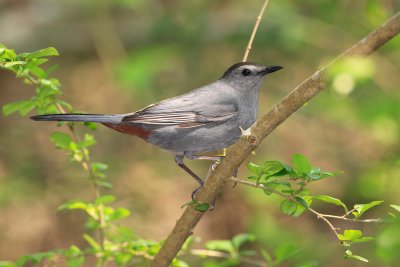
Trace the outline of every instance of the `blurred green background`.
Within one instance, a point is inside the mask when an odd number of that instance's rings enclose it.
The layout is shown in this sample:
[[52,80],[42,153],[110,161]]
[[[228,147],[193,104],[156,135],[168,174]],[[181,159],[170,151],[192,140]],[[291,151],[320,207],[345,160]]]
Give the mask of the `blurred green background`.
[[[50,46],[56,47],[61,55],[50,62],[59,66],[53,74],[61,80],[65,99],[77,109],[93,113],[123,113],[130,112],[156,101],[183,93],[219,78],[227,67],[241,60],[253,26],[263,1],[203,0],[188,1],[148,0],[89,1],[69,0],[0,0],[0,42],[19,52],[36,50]],[[350,205],[383,199],[388,204],[400,204],[400,38],[396,37],[367,60],[350,60],[338,63],[327,76],[328,89],[313,99],[269,136],[250,159],[257,163],[274,159],[288,162],[293,153],[302,153],[323,170],[343,170],[344,174],[312,185],[313,194],[327,194],[341,199]],[[8,118],[0,117],[0,260],[13,260],[24,254],[78,244],[83,246],[84,214],[79,212],[56,212],[56,208],[69,199],[93,199],[89,180],[77,164],[70,164],[63,151],[56,150],[49,141],[49,134],[56,129],[55,124],[34,122],[14,114]],[[259,111],[263,113],[307,77],[382,23],[400,9],[400,0],[295,0],[281,1],[271,0],[250,53],[249,60],[267,65],[283,65],[285,69],[267,78],[261,92]],[[118,197],[116,205],[128,208],[134,214],[122,222],[144,238],[159,240],[165,238],[182,212],[180,206],[189,200],[191,191],[197,186],[191,177],[176,166],[172,156],[138,139],[100,127],[95,133],[98,143],[94,148],[92,159],[108,163],[110,167],[108,174],[115,187],[110,191]],[[258,246],[270,251],[283,244],[295,244],[303,252],[285,265],[296,266],[361,266],[366,264],[342,259],[343,251],[326,225],[307,213],[296,219],[280,213],[278,197],[266,198],[263,192],[239,185],[234,188],[229,183],[217,202],[216,210],[206,214],[194,232],[204,241],[212,239],[226,239],[243,232],[255,233]],[[370,259],[370,266],[399,266],[400,230],[398,225],[387,227],[370,224],[352,224],[337,222],[339,227],[362,229],[366,235],[378,233],[378,240],[355,247],[352,251]],[[0,72],[0,105],[32,96],[32,88],[25,86],[10,73]],[[208,167],[207,162],[188,162],[195,171],[204,177]],[[391,209],[383,207],[369,214],[370,218],[384,216]],[[340,208],[321,206],[316,208],[326,213],[340,214]],[[239,177],[247,177],[247,169],[240,168]]]

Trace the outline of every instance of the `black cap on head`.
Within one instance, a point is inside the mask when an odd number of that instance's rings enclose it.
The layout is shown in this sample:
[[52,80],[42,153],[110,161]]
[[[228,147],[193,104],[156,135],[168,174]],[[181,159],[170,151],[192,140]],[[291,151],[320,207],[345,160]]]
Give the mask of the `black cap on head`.
[[262,65],[256,63],[250,62],[241,62],[237,63],[228,68],[224,73],[222,77],[225,77],[234,70],[242,66],[247,65],[245,66],[250,65],[259,66],[261,67]]
[[239,69],[244,66],[244,67],[248,67],[251,69],[257,71],[254,73],[257,73],[263,75],[263,76],[269,73],[271,73],[279,70],[283,68],[284,67],[278,66],[270,66],[266,67],[262,65],[256,63],[250,62],[241,62],[233,65],[226,70],[223,75],[222,78],[224,78],[228,76],[236,70]]

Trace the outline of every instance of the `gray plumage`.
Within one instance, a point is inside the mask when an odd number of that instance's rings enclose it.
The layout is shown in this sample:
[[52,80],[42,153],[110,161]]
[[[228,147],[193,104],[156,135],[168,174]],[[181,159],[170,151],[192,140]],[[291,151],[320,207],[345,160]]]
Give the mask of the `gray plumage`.
[[[167,150],[175,154],[177,163],[182,167],[183,163],[183,157],[194,158],[196,154],[218,150],[232,145],[241,135],[241,129],[247,129],[255,122],[258,108],[258,97],[260,88],[265,75],[283,68],[278,66],[267,67],[254,63],[245,62],[233,65],[216,81],[185,94],[150,105],[136,112],[125,114],[106,115],[88,114],[57,114],[33,116],[32,119],[43,121],[63,121],[94,122],[101,123],[120,132],[136,135],[155,145]],[[201,179],[194,177],[201,183]]]

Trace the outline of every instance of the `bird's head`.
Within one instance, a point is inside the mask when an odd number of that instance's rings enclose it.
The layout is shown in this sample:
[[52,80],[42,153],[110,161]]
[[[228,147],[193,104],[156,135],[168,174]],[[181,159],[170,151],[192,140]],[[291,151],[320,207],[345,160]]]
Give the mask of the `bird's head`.
[[246,62],[240,62],[242,63],[237,63],[228,68],[223,75],[220,80],[224,81],[234,88],[248,90],[252,88],[259,88],[263,79],[267,74],[272,73],[279,70],[284,67],[278,66],[269,66],[267,67],[256,63]]

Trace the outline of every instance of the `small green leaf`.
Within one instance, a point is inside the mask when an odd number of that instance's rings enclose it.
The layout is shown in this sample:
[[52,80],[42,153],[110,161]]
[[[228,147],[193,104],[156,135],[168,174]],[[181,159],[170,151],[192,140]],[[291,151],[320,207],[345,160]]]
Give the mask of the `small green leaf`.
[[296,196],[295,198],[298,203],[303,207],[306,209],[310,208],[309,207],[308,204],[303,198]]
[[83,237],[91,246],[91,247],[97,251],[101,250],[101,247],[100,246],[92,237],[85,233],[84,235],[83,233]]
[[280,208],[283,213],[288,215],[292,215],[296,212],[297,208],[297,204],[296,203],[292,201],[287,199],[287,200],[282,201],[280,205]]
[[357,211],[352,214],[357,218],[361,217],[365,212],[374,207],[378,205],[379,205],[385,201],[372,201],[372,202],[365,204],[358,204],[354,205],[354,209]]
[[199,204],[199,202],[195,200],[191,200],[191,201],[185,203],[180,207],[181,209],[188,206]]
[[344,258],[347,259],[354,259],[365,262],[370,262],[367,259],[362,257],[358,255],[354,255],[350,250],[346,250],[345,253]]
[[11,61],[13,62],[8,62],[3,65],[6,69],[7,67],[7,69],[17,65],[24,65],[27,63],[23,61]]
[[400,205],[390,205],[390,207],[391,207],[397,211],[400,212]]
[[248,170],[252,173],[258,175],[256,176],[260,176],[263,170],[264,169],[260,166],[254,163],[250,162],[248,162],[247,165]]
[[133,256],[131,253],[119,252],[115,257],[115,261],[119,267],[120,265],[126,266],[131,260]]
[[1,58],[12,61],[15,59],[16,55],[17,54],[13,51],[15,50],[9,49],[4,49],[1,54],[1,55],[0,59]]
[[284,243],[280,245],[279,245],[277,249],[275,249],[274,253],[276,261],[276,263],[280,263],[298,254],[301,250],[296,247],[295,245],[288,243]]
[[292,157],[292,162],[296,171],[300,174],[306,175],[310,173],[312,169],[311,163],[309,161],[304,155],[300,154],[294,154]]
[[271,256],[266,250],[262,249],[261,248],[260,253],[262,257],[265,261],[267,264],[268,267],[272,262],[272,258]]
[[242,234],[237,235],[232,239],[232,243],[236,250],[239,251],[240,247],[245,243],[255,241],[255,236],[251,234],[244,233]]
[[100,186],[106,188],[110,189],[113,188],[113,185],[109,182],[105,180],[100,180],[96,179],[98,180],[94,180],[95,183]]
[[372,237],[364,237],[362,231],[358,230],[345,230],[343,234],[338,234],[338,236],[339,240],[354,243],[358,243],[367,242],[375,239]]
[[313,201],[314,200],[319,200],[328,203],[340,206],[342,206],[347,214],[348,210],[348,209],[346,205],[339,199],[326,195],[315,195],[317,196],[312,196]]
[[13,113],[21,110],[29,108],[31,109],[35,106],[35,102],[30,100],[23,100],[21,101],[20,101],[9,103],[3,106],[3,107],[2,111],[4,116],[8,116]]
[[108,169],[108,165],[100,162],[95,162],[91,164],[91,168],[93,172],[100,172],[98,171],[102,172],[107,170]]
[[14,263],[9,261],[0,261],[0,267],[16,267],[18,266]]
[[29,59],[37,58],[40,57],[57,56],[59,55],[58,51],[53,47],[47,47],[49,48],[42,49],[29,54],[27,57]]
[[92,130],[96,130],[97,128],[97,124],[92,122],[84,122],[83,124],[87,127]]
[[95,144],[96,144],[96,141],[93,135],[91,134],[86,133],[84,136],[84,140],[78,143],[78,147],[81,148],[86,148]]
[[71,149],[71,143],[73,143],[73,141],[71,137],[67,134],[62,132],[53,132],[50,137],[51,142],[58,148],[69,150]]
[[106,204],[114,202],[116,199],[114,195],[105,195],[101,196],[97,198],[96,197],[95,204]]
[[69,209],[67,210],[78,209],[86,209],[88,205],[88,204],[83,201],[79,200],[71,200],[58,207],[57,210],[64,210]]
[[46,77],[47,73],[41,68],[36,66],[29,68],[32,74],[37,77],[42,79]]
[[73,245],[69,248],[69,249],[64,252],[64,254],[66,258],[66,262],[68,267],[78,267],[83,265],[85,261],[85,258],[83,252],[77,247]]
[[194,209],[200,212],[204,212],[208,210],[210,206],[210,204],[208,203],[198,203],[200,204],[196,204],[194,207]]
[[262,173],[266,175],[268,177],[273,176],[278,173],[280,173],[280,176],[286,175],[280,172],[283,170],[286,172],[285,166],[280,162],[278,161],[266,161],[263,165],[263,169]]
[[343,235],[346,239],[347,240],[351,241],[361,238],[363,234],[362,235],[362,231],[358,230],[345,230]]
[[226,252],[233,254],[235,251],[235,249],[232,242],[229,240],[211,240],[213,241],[208,241],[205,245],[206,248],[210,250],[214,250]]
[[125,208],[117,208],[113,213],[109,215],[109,221],[113,221],[122,219],[128,217],[130,215],[130,211]]

